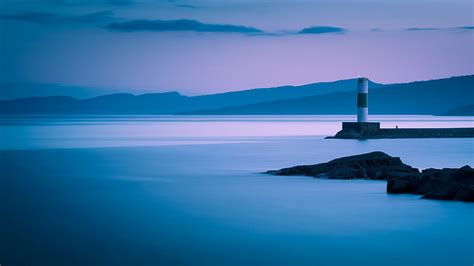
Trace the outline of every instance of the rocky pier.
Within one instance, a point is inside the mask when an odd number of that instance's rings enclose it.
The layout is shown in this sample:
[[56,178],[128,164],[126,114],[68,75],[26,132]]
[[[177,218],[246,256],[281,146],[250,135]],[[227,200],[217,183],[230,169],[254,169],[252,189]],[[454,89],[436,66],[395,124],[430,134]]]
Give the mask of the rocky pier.
[[376,122],[343,122],[342,129],[334,136],[326,137],[330,139],[371,139],[404,138],[474,138],[474,128],[471,127],[467,128],[380,128],[380,123]]

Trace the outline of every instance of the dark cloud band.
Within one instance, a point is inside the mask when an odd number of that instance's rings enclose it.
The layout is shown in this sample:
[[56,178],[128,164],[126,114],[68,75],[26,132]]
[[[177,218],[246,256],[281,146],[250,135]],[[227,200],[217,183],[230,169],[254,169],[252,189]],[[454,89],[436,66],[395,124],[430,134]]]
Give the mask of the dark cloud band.
[[440,30],[440,28],[410,28],[406,29],[406,31],[433,31]]
[[460,26],[462,27],[457,27],[457,29],[464,30],[474,30],[474,26]]
[[338,33],[343,33],[347,32],[347,30],[343,28],[338,27],[326,26],[315,26],[311,27],[305,28],[298,32],[300,34],[319,34]]
[[106,27],[110,30],[130,32],[139,31],[155,31],[159,32],[170,31],[184,31],[207,32],[219,32],[242,33],[261,33],[262,31],[255,28],[238,25],[216,24],[212,24],[202,23],[195,20],[181,19],[179,20],[134,20],[122,22],[111,23]]
[[22,21],[39,24],[52,25],[80,24],[87,24],[103,22],[109,22],[113,20],[113,12],[109,11],[102,11],[81,15],[73,16],[61,15],[53,13],[33,12],[28,12],[17,14],[0,14],[0,19],[5,20],[11,20]]

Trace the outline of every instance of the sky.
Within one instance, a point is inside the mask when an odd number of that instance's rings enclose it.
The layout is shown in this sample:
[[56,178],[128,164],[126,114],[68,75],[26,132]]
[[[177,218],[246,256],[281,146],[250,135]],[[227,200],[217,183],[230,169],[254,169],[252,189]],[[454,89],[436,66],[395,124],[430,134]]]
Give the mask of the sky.
[[153,92],[178,91],[187,95],[195,95],[282,85],[297,85],[365,76],[378,83],[395,83],[474,74],[474,5],[472,0],[320,0],[310,1],[288,0],[191,0],[187,1],[145,0],[42,0],[1,0],[0,5],[0,82],[31,82],[106,88],[120,90]]

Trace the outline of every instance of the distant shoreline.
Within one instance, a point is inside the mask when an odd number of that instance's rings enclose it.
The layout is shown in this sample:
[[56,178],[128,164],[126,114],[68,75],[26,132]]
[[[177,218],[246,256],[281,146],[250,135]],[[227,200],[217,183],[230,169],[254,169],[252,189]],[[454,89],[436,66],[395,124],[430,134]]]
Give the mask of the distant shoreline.
[[[356,79],[331,82],[316,83],[300,86],[285,86],[189,97],[176,92],[135,95],[127,93],[105,95],[86,99],[80,99],[64,96],[34,97],[0,101],[0,115],[16,114],[37,115],[335,115],[354,114]],[[435,80],[386,85],[369,82],[370,95],[369,114],[418,115],[474,115],[474,93],[472,89],[474,82],[474,75]]]

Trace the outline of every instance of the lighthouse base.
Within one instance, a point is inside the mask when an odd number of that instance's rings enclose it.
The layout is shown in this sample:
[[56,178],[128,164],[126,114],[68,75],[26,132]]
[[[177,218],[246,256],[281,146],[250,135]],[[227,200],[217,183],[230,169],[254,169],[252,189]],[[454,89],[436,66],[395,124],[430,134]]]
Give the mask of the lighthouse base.
[[355,133],[366,134],[371,134],[378,133],[380,129],[380,123],[378,122],[343,122],[342,126],[342,130],[345,131],[354,131]]
[[342,125],[342,130],[337,133],[335,137],[336,138],[355,138],[362,139],[367,138],[371,136],[374,136],[379,135],[380,131],[380,123],[378,122],[343,122]]

